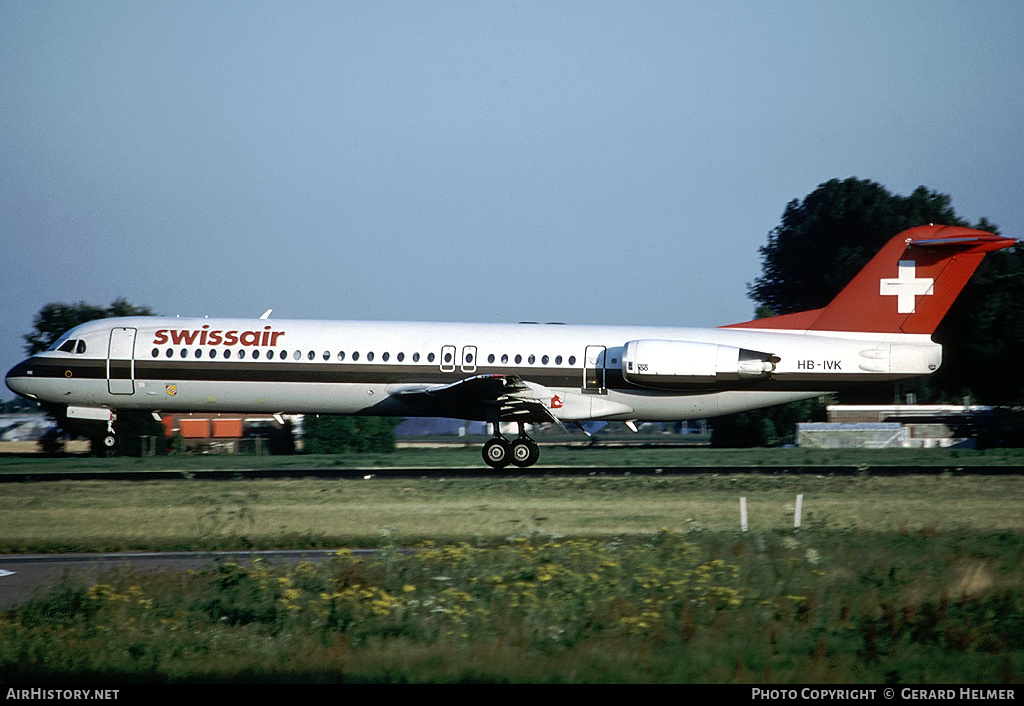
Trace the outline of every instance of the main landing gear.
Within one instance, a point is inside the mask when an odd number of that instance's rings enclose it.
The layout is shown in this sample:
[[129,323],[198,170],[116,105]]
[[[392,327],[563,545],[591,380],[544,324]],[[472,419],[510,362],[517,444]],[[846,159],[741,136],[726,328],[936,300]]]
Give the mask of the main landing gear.
[[501,435],[498,422],[493,424],[494,432],[494,437],[484,444],[482,454],[484,461],[493,468],[503,468],[511,464],[520,467],[527,467],[536,463],[539,458],[539,448],[536,442],[525,434],[525,423],[519,422],[519,435],[514,441],[510,441]]

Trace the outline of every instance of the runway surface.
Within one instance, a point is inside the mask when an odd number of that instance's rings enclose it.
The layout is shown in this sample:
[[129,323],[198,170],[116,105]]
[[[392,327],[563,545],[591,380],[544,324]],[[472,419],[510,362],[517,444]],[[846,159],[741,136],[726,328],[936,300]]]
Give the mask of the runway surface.
[[168,480],[239,480],[308,478],[330,480],[357,480],[369,478],[490,478],[670,475],[699,475],[706,474],[729,475],[764,474],[847,475],[939,475],[948,473],[978,475],[1020,475],[1024,470],[1021,465],[969,465],[948,463],[926,465],[914,464],[800,465],[632,466],[536,466],[524,469],[512,467],[499,470],[482,467],[441,468],[437,467],[401,468],[376,467],[370,468],[246,469],[175,471],[76,470],[66,471],[13,472],[0,474],[0,483],[23,483],[27,482],[117,480],[123,481]]
[[[12,608],[58,584],[66,576],[92,584],[104,572],[114,569],[124,568],[148,572],[170,571],[179,572],[200,568],[224,561],[245,562],[257,557],[284,561],[321,560],[338,550],[326,550],[283,550],[240,552],[148,552],[70,554],[0,555],[0,610]],[[353,548],[352,553],[372,554],[375,550]]]

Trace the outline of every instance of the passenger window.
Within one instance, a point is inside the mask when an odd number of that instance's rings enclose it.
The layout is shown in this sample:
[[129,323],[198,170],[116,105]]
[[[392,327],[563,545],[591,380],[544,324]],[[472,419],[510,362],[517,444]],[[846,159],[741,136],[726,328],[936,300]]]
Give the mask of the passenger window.
[[256,350],[252,351],[252,358],[257,360],[260,356],[260,352],[257,348]]
[[188,354],[187,349],[182,348],[180,352],[180,357],[184,359],[185,357],[186,359]]
[[493,364],[495,360],[495,358],[494,354],[489,354],[487,359],[489,364]]
[[555,364],[557,365],[561,365],[562,363],[562,356],[558,355],[555,359]]
[[224,359],[229,359],[231,356],[231,351],[230,349],[226,349],[223,354]]
[[359,359],[359,352],[353,352],[352,355],[352,360],[354,361],[358,361]]
[[374,359],[374,354],[373,352],[369,352],[368,354],[367,352],[367,361],[371,363]]
[[518,354],[514,357],[514,362],[519,365],[522,361],[522,356]]
[[194,357],[198,359],[202,357],[202,350],[200,349],[196,349],[194,353]]
[[405,357],[403,352],[401,352],[397,354],[397,361],[399,362],[403,362]]
[[217,350],[215,349],[211,349],[209,353],[209,357],[212,359],[217,357]]
[[389,360],[389,353],[385,351],[382,355],[382,361],[384,362],[388,362]]
[[311,361],[315,359],[315,355],[314,351],[310,350],[307,355],[307,359]]
[[339,351],[338,355],[337,353],[337,358],[339,362],[344,361],[345,357],[345,355],[344,351]]
[[238,358],[240,359],[244,359],[245,357],[245,353],[246,353],[244,349],[240,349],[238,352]]
[[431,352],[431,353],[428,354],[427,359],[430,363],[434,362],[435,358],[435,354]]
[[301,351],[297,350],[293,353],[293,359],[296,360],[300,360],[301,358]]
[[172,358],[173,356],[173,349],[169,348],[166,350],[166,354],[165,354],[167,358]]
[[328,351],[324,351],[323,356],[323,360],[325,361],[329,361],[330,357],[330,352]]
[[575,356],[570,356],[568,360],[569,365],[575,365],[576,361],[576,360]]
[[507,364],[508,362],[508,355],[506,354],[502,354],[501,359],[501,363],[503,364]]
[[549,357],[546,355],[544,355],[541,360],[542,362],[542,364],[547,365],[549,362]]
[[156,358],[159,354],[159,350],[157,348],[153,348],[151,353],[152,357]]
[[417,351],[416,353],[414,353],[412,358],[413,362],[419,362],[420,358],[420,355]]

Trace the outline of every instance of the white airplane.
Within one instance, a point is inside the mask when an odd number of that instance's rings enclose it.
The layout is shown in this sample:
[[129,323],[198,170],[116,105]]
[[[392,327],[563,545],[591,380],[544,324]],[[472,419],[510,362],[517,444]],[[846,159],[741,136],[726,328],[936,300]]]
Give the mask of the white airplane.
[[[672,421],[710,417],[827,394],[857,383],[897,380],[930,374],[941,364],[941,348],[930,336],[986,253],[1014,245],[1016,240],[962,227],[921,226],[896,235],[825,308],[707,329],[518,323],[508,324],[330,321],[258,319],[111,318],[88,322],[65,333],[51,348],[14,366],[5,377],[11,391],[47,406],[65,408],[68,417],[106,423],[105,446],[117,445],[113,424],[119,411],[273,413],[316,413],[448,417],[492,423],[494,436],[483,447],[483,460],[492,467],[529,466],[538,461],[538,445],[525,433],[525,423],[577,423],[593,420]],[[501,435],[499,423],[517,421],[520,435],[512,442]]]

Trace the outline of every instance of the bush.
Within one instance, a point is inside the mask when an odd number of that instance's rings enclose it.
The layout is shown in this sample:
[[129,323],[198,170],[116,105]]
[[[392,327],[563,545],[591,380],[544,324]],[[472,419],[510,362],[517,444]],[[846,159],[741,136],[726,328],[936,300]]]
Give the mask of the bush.
[[330,415],[306,415],[304,422],[303,435],[306,453],[322,454],[383,452],[388,453],[394,451],[395,437],[394,430],[402,419],[379,417],[361,417]]

